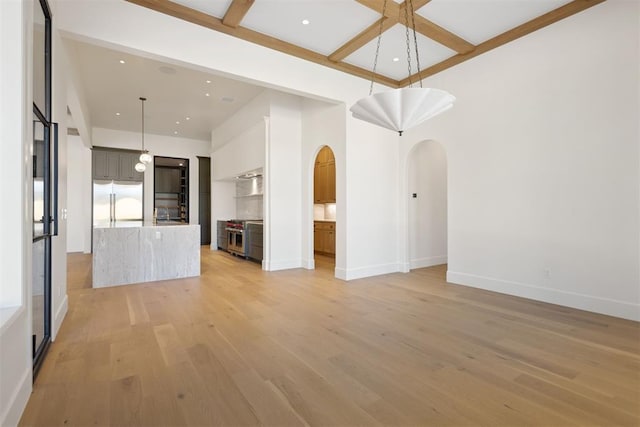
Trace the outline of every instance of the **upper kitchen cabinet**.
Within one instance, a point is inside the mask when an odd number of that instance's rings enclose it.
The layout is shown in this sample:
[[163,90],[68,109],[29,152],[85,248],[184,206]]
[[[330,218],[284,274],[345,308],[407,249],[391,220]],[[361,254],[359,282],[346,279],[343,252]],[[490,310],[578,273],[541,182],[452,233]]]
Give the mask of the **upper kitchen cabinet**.
[[93,149],[93,178],[99,180],[130,181],[134,181],[143,182],[143,173],[135,171],[135,164],[138,162],[139,152],[134,152],[100,149]]
[[319,152],[316,159],[314,171],[314,203],[336,203],[336,183],[335,158],[332,150],[328,146],[324,146]]

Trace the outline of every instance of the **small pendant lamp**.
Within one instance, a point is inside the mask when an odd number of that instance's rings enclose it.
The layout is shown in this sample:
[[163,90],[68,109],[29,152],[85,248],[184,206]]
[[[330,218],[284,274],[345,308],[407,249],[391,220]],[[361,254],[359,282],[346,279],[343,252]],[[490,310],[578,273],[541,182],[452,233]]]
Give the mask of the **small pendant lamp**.
[[146,165],[150,163],[152,159],[151,155],[147,152],[149,151],[144,149],[144,103],[147,99],[143,97],[140,97],[141,104],[142,108],[142,121],[141,119],[142,127],[141,137],[142,143],[142,147],[141,154],[139,158],[139,162],[135,166],[135,170],[138,172],[144,172],[146,169]]

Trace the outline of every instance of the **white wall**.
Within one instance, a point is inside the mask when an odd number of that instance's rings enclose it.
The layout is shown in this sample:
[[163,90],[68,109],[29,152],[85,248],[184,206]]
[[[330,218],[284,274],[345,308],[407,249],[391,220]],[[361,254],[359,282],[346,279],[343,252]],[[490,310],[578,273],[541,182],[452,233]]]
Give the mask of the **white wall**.
[[69,135],[67,139],[67,162],[68,168],[67,172],[68,182],[67,207],[67,252],[80,252],[89,253],[91,249],[91,212],[92,198],[91,175],[92,153],[83,143],[80,137]]
[[256,169],[263,168],[265,161],[265,150],[266,130],[264,122],[264,117],[260,117],[255,123],[247,124],[240,130],[238,135],[234,137],[225,145],[215,151],[212,156],[212,180],[232,179],[237,176]]
[[[426,141],[418,144],[409,154],[408,169],[408,193],[402,195],[408,204],[409,226],[409,261],[411,269],[427,267],[447,263],[447,175],[446,154],[442,145],[434,141]],[[413,199],[413,193],[418,197]]]
[[265,258],[262,266],[268,271],[302,267],[301,220],[302,214],[301,205],[301,101],[300,97],[272,91],[267,143],[264,186],[266,202],[265,207]]
[[639,54],[639,4],[634,1],[610,1],[599,5],[438,75],[428,81],[429,85],[449,89],[458,99],[454,108],[402,137],[403,159],[415,142],[429,138],[445,144],[449,162],[449,280],[453,282],[633,319],[640,320],[639,227]]
[[[58,218],[58,235],[52,238],[51,305],[52,322],[51,327],[51,335],[54,342],[68,308],[67,285],[67,181],[67,97],[68,92],[67,83],[68,70],[69,66],[66,50],[58,31],[52,31],[52,51],[54,52],[52,64],[52,121],[59,124],[58,131],[58,209],[55,214]],[[56,4],[52,3],[52,15],[55,16]]]
[[29,152],[32,116],[30,31],[32,23],[32,2],[0,1],[0,94],[0,155],[3,160],[3,166],[0,170],[0,199],[11,202],[12,209],[0,209],[0,425],[16,425],[29,397],[32,382],[31,365],[31,324],[29,295],[31,259],[31,214],[29,177],[31,156]]
[[[145,133],[145,147],[152,156],[163,156],[189,159],[189,219],[191,224],[198,224],[199,220],[198,215],[199,200],[198,187],[198,161],[197,156],[210,156],[210,142],[198,140],[149,134]],[[94,146],[139,150],[141,146],[141,136],[139,132],[130,132],[99,128],[93,127],[92,139]],[[152,220],[153,216],[154,192],[154,170],[152,162],[144,173],[144,214],[145,220]]]

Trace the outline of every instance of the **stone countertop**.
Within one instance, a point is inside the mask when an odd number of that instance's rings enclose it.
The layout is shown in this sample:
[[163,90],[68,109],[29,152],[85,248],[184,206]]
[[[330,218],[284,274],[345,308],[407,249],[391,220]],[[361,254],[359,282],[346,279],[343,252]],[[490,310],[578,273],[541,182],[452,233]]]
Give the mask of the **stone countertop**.
[[177,221],[158,221],[155,223],[151,221],[118,221],[114,223],[106,223],[102,224],[94,225],[93,229],[110,229],[129,228],[152,227],[165,227],[176,226],[180,227],[187,226],[194,226],[199,224],[193,224],[185,223]]
[[174,225],[156,225],[139,222],[137,226],[111,227],[93,228],[93,288],[196,276],[200,275],[200,226],[196,224]]

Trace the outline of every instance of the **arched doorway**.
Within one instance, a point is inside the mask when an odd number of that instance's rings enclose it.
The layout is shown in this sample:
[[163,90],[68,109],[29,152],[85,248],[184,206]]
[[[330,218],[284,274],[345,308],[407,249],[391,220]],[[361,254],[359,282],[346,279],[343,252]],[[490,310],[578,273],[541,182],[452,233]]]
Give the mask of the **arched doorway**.
[[419,143],[409,152],[407,165],[409,198],[408,209],[408,260],[410,269],[428,267],[447,263],[448,244],[447,239],[447,164],[446,153],[442,145],[434,141],[424,141]]
[[334,153],[329,146],[322,146],[315,157],[313,180],[313,218],[314,222],[313,231],[313,245],[314,261],[316,268],[333,270],[335,266],[336,240],[336,170]]

